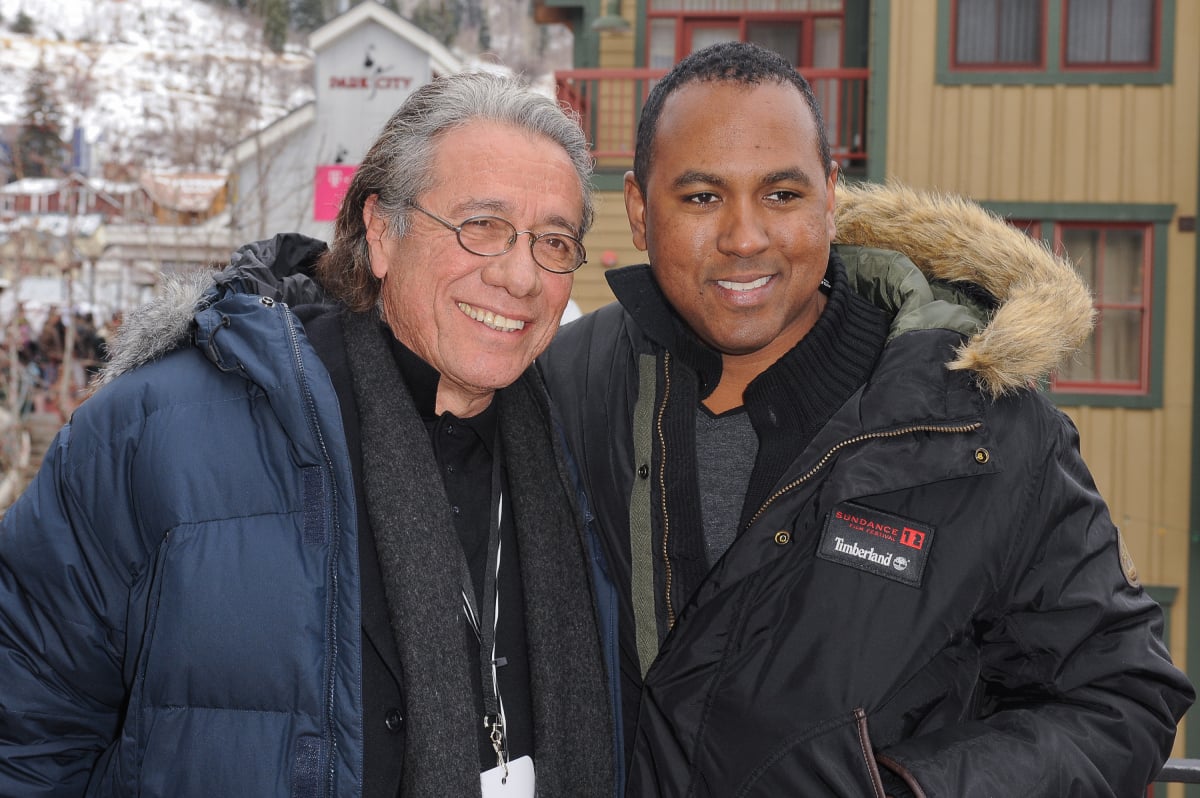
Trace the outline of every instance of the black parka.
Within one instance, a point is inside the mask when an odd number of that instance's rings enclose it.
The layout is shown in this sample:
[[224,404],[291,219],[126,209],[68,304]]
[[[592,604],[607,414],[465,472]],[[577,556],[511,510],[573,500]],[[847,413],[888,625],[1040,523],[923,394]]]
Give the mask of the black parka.
[[1177,721],[1193,699],[1192,687],[1171,662],[1161,640],[1162,612],[1141,586],[1079,451],[1076,431],[1068,418],[1036,390],[987,391],[974,371],[946,368],[989,319],[982,306],[922,275],[904,257],[891,253],[842,247],[854,289],[893,317],[890,337],[871,375],[804,448],[731,547],[689,596],[684,597],[651,665],[636,638],[636,536],[644,518],[654,563],[654,611],[662,627],[665,571],[662,463],[695,456],[654,425],[673,396],[663,382],[698,379],[638,322],[657,312],[649,269],[616,292],[620,301],[565,327],[541,363],[588,487],[621,591],[623,689],[642,692],[625,706],[638,712],[631,748],[629,796],[882,796],[882,781],[904,773],[914,794],[950,798],[977,796],[1138,796],[1169,754]]

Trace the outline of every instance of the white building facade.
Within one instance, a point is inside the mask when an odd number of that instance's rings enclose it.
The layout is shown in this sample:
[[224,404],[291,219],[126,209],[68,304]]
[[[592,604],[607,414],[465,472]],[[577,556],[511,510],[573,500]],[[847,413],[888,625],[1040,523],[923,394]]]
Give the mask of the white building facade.
[[330,239],[336,207],[356,166],[393,112],[416,89],[437,75],[457,72],[463,64],[443,46],[415,25],[374,2],[363,2],[311,34],[310,42],[314,55],[315,99],[230,149],[227,168],[231,176],[231,240],[249,241],[293,230],[324,240]]

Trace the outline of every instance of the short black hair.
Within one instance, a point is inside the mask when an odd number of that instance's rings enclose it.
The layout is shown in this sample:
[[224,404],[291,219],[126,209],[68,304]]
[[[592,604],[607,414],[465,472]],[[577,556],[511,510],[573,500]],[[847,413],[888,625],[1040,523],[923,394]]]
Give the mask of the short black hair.
[[634,178],[644,193],[649,170],[652,147],[662,109],[667,98],[682,87],[695,82],[730,82],[754,87],[767,81],[793,85],[803,97],[813,116],[818,136],[818,152],[827,178],[832,170],[832,158],[822,112],[809,83],[788,61],[776,52],[756,44],[743,42],[725,42],[709,46],[687,56],[658,81],[649,94],[640,116],[635,147]]

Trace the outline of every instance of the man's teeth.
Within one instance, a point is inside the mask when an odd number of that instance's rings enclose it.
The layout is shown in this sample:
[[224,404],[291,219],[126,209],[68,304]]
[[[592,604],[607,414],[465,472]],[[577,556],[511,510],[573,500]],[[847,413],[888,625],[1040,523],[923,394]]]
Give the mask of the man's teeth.
[[718,280],[718,285],[726,289],[736,291],[750,291],[761,287],[767,284],[770,279],[769,275],[747,283],[722,280]]
[[523,329],[525,322],[508,318],[490,311],[481,311],[463,302],[458,302],[459,309],[474,320],[478,321],[497,331],[509,332]]

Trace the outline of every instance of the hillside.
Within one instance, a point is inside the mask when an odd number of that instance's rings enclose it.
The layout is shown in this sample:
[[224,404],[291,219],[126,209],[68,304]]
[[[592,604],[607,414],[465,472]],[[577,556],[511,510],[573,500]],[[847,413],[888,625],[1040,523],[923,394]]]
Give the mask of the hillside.
[[[193,0],[0,0],[0,127],[19,122],[23,115],[23,89],[41,59],[52,75],[68,138],[72,127],[81,127],[92,151],[92,161],[205,170],[217,169],[225,148],[312,98],[311,57],[303,36],[294,36],[281,55],[264,47],[260,21],[251,15]],[[544,73],[570,65],[570,34],[562,29],[545,38],[528,17],[528,0],[493,0],[487,5],[493,52],[488,58]],[[35,22],[30,35],[15,34],[10,28],[22,11]],[[458,53],[470,61],[473,53]]]

